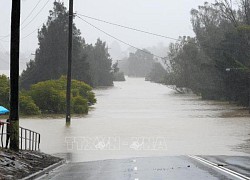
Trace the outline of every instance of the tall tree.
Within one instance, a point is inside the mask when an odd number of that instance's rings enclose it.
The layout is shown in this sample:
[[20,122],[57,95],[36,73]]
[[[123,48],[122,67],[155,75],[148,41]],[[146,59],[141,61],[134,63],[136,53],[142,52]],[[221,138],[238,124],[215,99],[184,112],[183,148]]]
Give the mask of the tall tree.
[[93,47],[93,45],[89,45],[85,48],[85,52],[87,55],[87,61],[89,64],[90,71],[91,85],[95,87],[98,86],[109,86],[113,85],[112,67],[112,60],[108,52],[108,47],[107,47],[105,42],[102,42],[99,38]]
[[[202,49],[209,58],[211,60],[207,69],[205,71],[214,73],[208,73],[215,83],[215,86],[209,94],[215,94],[219,97],[226,99],[240,102],[242,104],[248,104],[248,87],[246,79],[247,72],[245,71],[249,66],[249,60],[250,56],[249,51],[250,48],[249,43],[249,35],[248,18],[249,0],[241,0],[241,5],[235,10],[228,0],[219,0],[214,4],[206,3],[198,8],[199,9],[191,11],[193,28],[198,41]],[[228,68],[233,70],[230,72],[225,72]]]
[[165,80],[165,84],[172,85],[176,85],[177,90],[178,88],[187,88],[192,89],[195,93],[199,94],[202,86],[201,85],[201,80],[202,74],[201,67],[205,60],[208,60],[203,57],[202,56],[202,52],[199,50],[198,45],[195,39],[195,38],[186,37],[184,36],[185,37],[180,37],[178,41],[175,43],[171,43],[169,47],[169,51],[168,56],[170,68],[168,70],[167,76]]
[[[34,84],[41,81],[52,79],[57,79],[61,77],[61,75],[66,75],[67,71],[67,66],[68,30],[68,12],[66,8],[63,3],[59,2],[54,2],[54,8],[50,12],[47,23],[38,31],[38,42],[39,47],[36,51],[35,56],[35,60],[31,61],[27,64],[27,69],[22,73],[21,78],[21,85],[25,88],[29,88],[31,84]],[[81,36],[80,30],[76,28],[75,24],[73,24],[73,52],[72,77],[76,79],[82,80],[87,82],[89,78],[87,72],[86,55],[84,55],[83,51],[85,44],[84,40]]]
[[240,0],[241,4],[234,10],[230,0],[216,0],[215,3],[209,3],[205,2],[203,6],[199,6],[198,8],[191,11],[191,20],[196,37],[189,39],[181,39],[174,44],[171,44],[169,49],[170,70],[167,74],[165,81],[168,84],[189,88],[206,99],[218,99],[234,101],[242,105],[248,105],[250,97],[249,96],[249,83],[248,78],[250,71],[250,28],[248,19],[249,19],[250,0]]

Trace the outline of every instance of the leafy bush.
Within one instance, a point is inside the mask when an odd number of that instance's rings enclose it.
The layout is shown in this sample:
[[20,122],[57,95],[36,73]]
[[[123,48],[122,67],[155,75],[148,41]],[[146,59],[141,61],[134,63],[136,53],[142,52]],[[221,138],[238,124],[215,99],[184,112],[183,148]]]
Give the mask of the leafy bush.
[[95,95],[92,91],[92,87],[88,85],[83,82],[75,80],[72,80],[72,91],[73,97],[78,96],[78,95],[83,97],[88,100],[88,103],[91,104],[91,105],[96,103],[96,100]]
[[73,98],[73,112],[77,114],[83,114],[88,113],[88,101],[82,97],[81,96],[77,96]]
[[90,105],[92,105],[96,103],[96,100],[94,92],[90,91],[88,91],[87,94],[87,98]]
[[[67,77],[63,76],[58,80],[51,80],[40,82],[34,85],[32,85],[29,94],[32,98],[41,111],[47,113],[64,113],[66,110],[66,78]],[[75,80],[72,80],[71,94],[72,98],[71,108],[74,112],[78,114],[83,113],[87,113],[88,111],[88,105],[96,103],[95,95],[94,94],[91,87],[83,82]]]
[[9,84],[9,80],[6,75],[0,75],[0,99],[1,105],[6,107],[9,108],[9,92],[10,88]]
[[65,112],[66,107],[65,103],[66,105],[65,97],[66,99],[66,93],[56,89],[52,86],[50,86],[54,84],[53,83],[49,81],[43,81],[45,82],[41,82],[34,85],[33,84],[29,93],[35,102],[42,112],[49,113],[61,113]]
[[[36,84],[32,85],[29,91],[20,91],[20,110],[21,114],[26,115],[38,115],[42,113],[53,113],[57,114],[61,113],[65,113],[66,109],[66,84],[67,80],[65,76],[63,76],[57,80],[51,80],[40,82]],[[72,98],[71,108],[73,113],[81,114],[84,113],[88,113],[88,106],[96,103],[96,99],[91,87],[83,82],[75,80],[72,80],[71,96]],[[9,106],[9,92],[10,88],[9,83],[9,79],[4,75],[0,75],[0,104],[8,108]]]
[[20,110],[21,114],[28,115],[37,115],[41,114],[41,112],[38,107],[30,96],[26,95],[22,93],[21,92],[19,100],[20,102],[19,101]]

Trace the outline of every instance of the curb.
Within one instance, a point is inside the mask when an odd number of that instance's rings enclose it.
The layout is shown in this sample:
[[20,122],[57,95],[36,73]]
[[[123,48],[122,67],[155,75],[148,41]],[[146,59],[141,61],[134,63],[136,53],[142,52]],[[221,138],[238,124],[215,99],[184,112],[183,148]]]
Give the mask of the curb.
[[49,172],[54,169],[62,165],[67,161],[65,160],[61,160],[60,162],[53,164],[46,168],[44,168],[44,169],[30,175],[26,177],[21,179],[22,180],[32,180],[36,178],[38,178]]

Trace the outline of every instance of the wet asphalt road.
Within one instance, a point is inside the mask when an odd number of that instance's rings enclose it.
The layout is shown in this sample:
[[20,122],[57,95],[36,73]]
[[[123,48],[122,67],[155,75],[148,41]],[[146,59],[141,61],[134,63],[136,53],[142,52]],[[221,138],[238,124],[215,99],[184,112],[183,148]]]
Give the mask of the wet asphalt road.
[[[187,156],[173,156],[171,157],[162,157],[140,158],[134,158],[119,160],[107,160],[90,162],[78,163],[70,163],[66,164],[59,168],[51,172],[41,179],[66,180],[82,179],[87,180],[163,180],[167,179],[176,180],[188,179],[197,180],[213,180],[217,179],[221,180],[226,179],[238,179],[231,175],[209,166]],[[220,156],[201,156],[203,158],[243,174],[250,177],[250,157],[242,157]]]

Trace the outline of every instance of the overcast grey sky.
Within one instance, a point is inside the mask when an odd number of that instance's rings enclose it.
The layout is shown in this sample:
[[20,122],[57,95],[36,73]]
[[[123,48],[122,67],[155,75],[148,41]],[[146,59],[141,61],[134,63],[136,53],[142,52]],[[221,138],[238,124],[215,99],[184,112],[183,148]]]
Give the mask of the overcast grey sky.
[[[74,0],[74,11],[78,13],[121,24],[152,32],[157,33],[175,38],[179,36],[186,35],[194,36],[190,20],[190,10],[204,3],[204,0],[104,0]],[[167,39],[160,38],[112,26],[91,20],[88,21],[107,32],[131,44],[140,48],[153,46],[162,41],[166,47],[169,42]],[[40,27],[42,23],[46,21],[48,15],[48,11],[52,8],[54,0],[41,0],[40,3],[31,15],[22,26],[24,28],[21,33],[23,38],[24,37]],[[75,23],[80,30],[87,43],[95,43],[96,39],[100,37],[104,41],[110,44],[115,40],[98,31],[76,18]],[[1,26],[0,31],[0,37],[9,34],[10,26],[11,0],[0,0],[0,22]],[[33,34],[21,41],[21,52],[27,52],[34,51],[37,47],[37,34],[36,30]],[[39,0],[22,0],[22,21],[28,16]],[[0,51],[9,50],[9,43],[4,41],[8,41],[10,39],[7,38],[0,42]],[[48,2],[48,3],[38,16],[27,26],[26,26],[40,10]],[[68,8],[68,0],[61,0]],[[121,44],[123,49],[127,49],[128,47]],[[214,2],[214,0],[206,0],[209,2]]]

